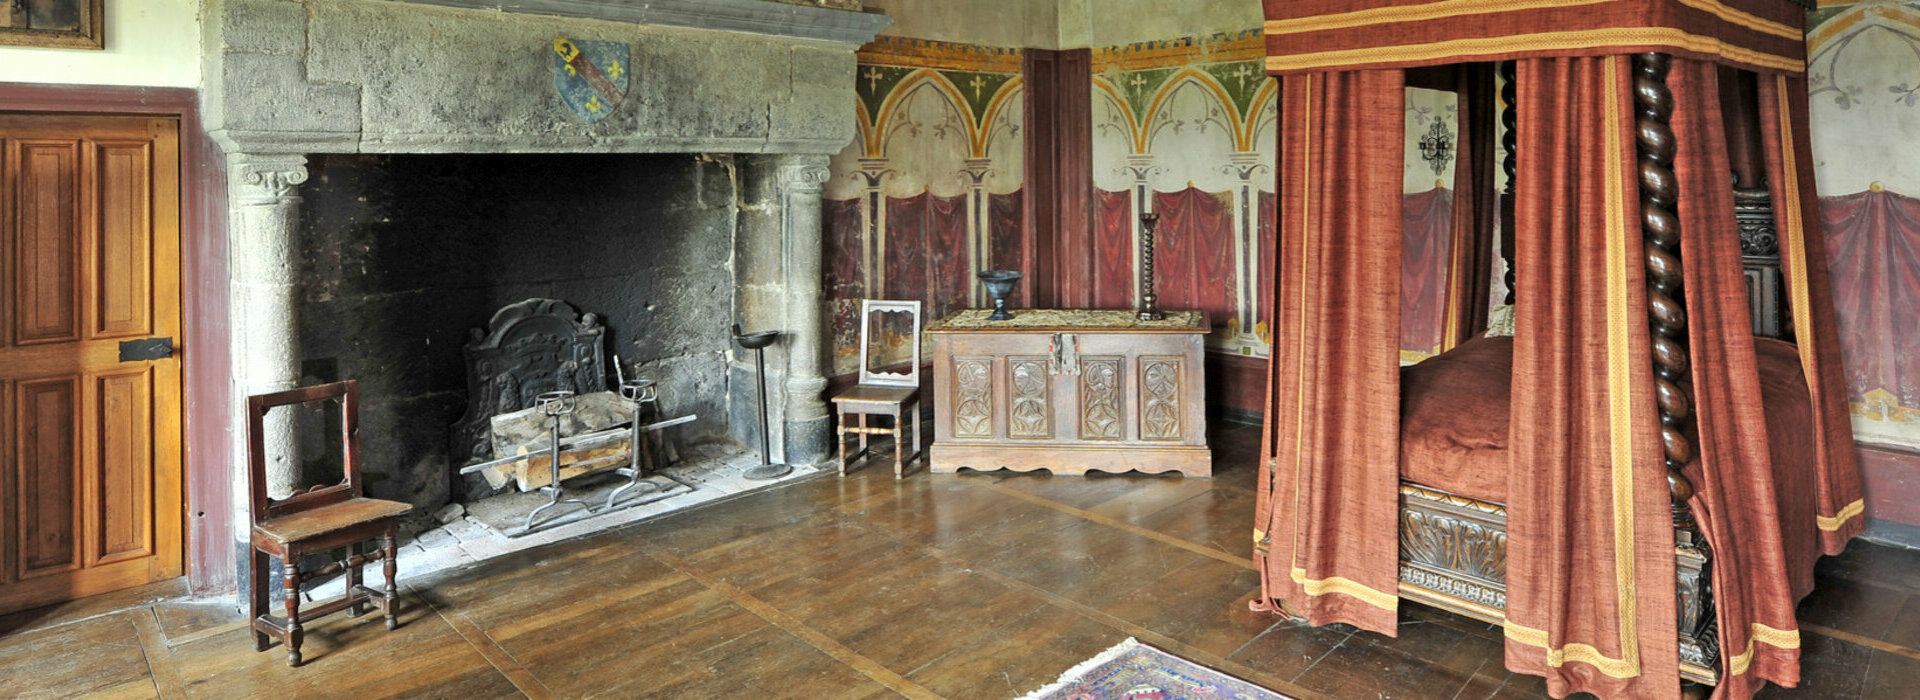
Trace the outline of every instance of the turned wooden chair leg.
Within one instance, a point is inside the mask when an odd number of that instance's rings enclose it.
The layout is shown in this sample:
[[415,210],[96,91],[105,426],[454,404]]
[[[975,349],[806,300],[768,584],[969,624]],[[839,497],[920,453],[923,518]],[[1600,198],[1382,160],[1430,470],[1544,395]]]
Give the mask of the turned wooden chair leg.
[[903,439],[903,413],[900,406],[896,406],[893,411],[892,434],[895,457],[895,474],[896,480],[903,478],[904,474],[905,461],[908,455],[907,448]]
[[909,460],[917,460],[922,459],[923,428],[922,415],[923,408],[921,402],[916,400],[913,405],[912,416],[913,452]]
[[285,643],[288,648],[287,662],[289,666],[296,667],[302,663],[301,647],[304,634],[300,618],[300,577],[297,564],[298,558],[297,554],[289,553],[288,559],[283,560],[283,586],[285,610],[287,615],[287,622]]
[[[361,556],[363,548],[359,542],[347,546],[345,554],[347,561],[352,562],[346,573],[345,591],[349,597],[353,597],[363,581],[363,564],[355,559]],[[367,610],[366,602],[354,602],[347,611],[348,618],[356,618],[364,614]]]
[[248,564],[249,602],[248,624],[254,639],[254,647],[257,652],[266,650],[271,640],[268,635],[251,626],[254,621],[267,614],[269,603],[269,582],[265,579],[269,571],[268,555],[258,550],[253,550]]
[[[869,441],[869,435],[863,430],[858,433],[859,453],[859,457],[864,459],[868,455]],[[865,412],[857,414],[859,418],[859,427],[863,429],[869,427],[869,417]]]
[[847,445],[847,415],[843,408],[836,407],[838,418],[836,425],[837,438],[836,449],[839,454],[839,476],[844,477],[847,472],[849,457]]
[[383,571],[385,579],[385,594],[382,606],[386,629],[390,631],[398,627],[395,605],[397,601],[396,575],[397,571],[397,523],[389,526],[382,538],[383,558]]

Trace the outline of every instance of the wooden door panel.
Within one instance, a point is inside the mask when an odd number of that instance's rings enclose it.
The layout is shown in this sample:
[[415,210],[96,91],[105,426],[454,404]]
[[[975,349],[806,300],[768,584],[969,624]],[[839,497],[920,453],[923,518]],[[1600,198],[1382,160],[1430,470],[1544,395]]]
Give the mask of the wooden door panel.
[[149,367],[137,367],[132,371],[99,376],[95,379],[97,407],[89,413],[98,419],[88,441],[96,452],[88,467],[91,503],[88,514],[93,537],[87,548],[89,566],[153,555],[152,451],[153,373]]
[[107,141],[94,143],[96,200],[87,212],[99,222],[90,232],[91,276],[86,286],[92,293],[91,337],[121,337],[149,335],[151,330],[152,182],[152,144],[147,141]]
[[17,515],[15,545],[18,556],[17,579],[26,579],[74,570],[81,565],[80,536],[83,522],[75,501],[81,490],[80,435],[81,384],[78,375],[19,382],[15,410],[14,442],[17,446],[13,510]]
[[14,238],[15,282],[15,343],[24,344],[70,341],[80,338],[79,274],[80,248],[79,225],[80,145],[77,140],[31,140],[13,144],[8,176],[15,184]]
[[177,357],[120,363],[117,345],[125,338],[180,335],[178,121],[165,118],[0,114],[0,144],[5,180],[0,186],[0,377],[0,569],[0,614],[178,576],[184,568],[180,361]]

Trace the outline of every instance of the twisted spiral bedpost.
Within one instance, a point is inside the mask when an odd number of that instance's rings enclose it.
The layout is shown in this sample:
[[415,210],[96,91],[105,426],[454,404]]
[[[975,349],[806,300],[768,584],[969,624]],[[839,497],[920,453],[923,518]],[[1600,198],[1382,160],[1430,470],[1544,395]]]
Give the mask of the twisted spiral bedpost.
[[[1720,653],[1711,582],[1712,553],[1686,503],[1696,488],[1680,470],[1695,456],[1691,435],[1695,434],[1693,399],[1687,391],[1690,357],[1687,345],[1688,322],[1684,308],[1683,270],[1680,256],[1681,224],[1677,214],[1678,185],[1674,167],[1676,144],[1670,121],[1674,107],[1673,96],[1665,81],[1672,63],[1669,55],[1650,52],[1633,56],[1633,92],[1641,211],[1655,395],[1677,548],[1677,606],[1682,662],[1712,669]],[[1701,687],[1683,685],[1683,690],[1697,694]]]
[[1671,62],[1669,55],[1649,52],[1633,57],[1635,119],[1648,301],[1656,400],[1661,424],[1660,431],[1676,527],[1684,536],[1698,537],[1686,502],[1695,488],[1680,470],[1695,456],[1690,436],[1693,421],[1692,400],[1683,385],[1689,369],[1686,314],[1684,310],[1680,253],[1681,225],[1676,211],[1678,190],[1673,164],[1676,147],[1670,120],[1675,102],[1665,81]]
[[1503,127],[1501,164],[1506,180],[1499,198],[1501,210],[1500,231],[1501,254],[1506,263],[1503,282],[1507,291],[1503,303],[1509,305],[1515,304],[1514,237],[1515,223],[1514,197],[1517,166],[1517,65],[1515,61],[1501,61],[1496,66],[1502,82],[1500,93],[1502,104],[1500,119]]

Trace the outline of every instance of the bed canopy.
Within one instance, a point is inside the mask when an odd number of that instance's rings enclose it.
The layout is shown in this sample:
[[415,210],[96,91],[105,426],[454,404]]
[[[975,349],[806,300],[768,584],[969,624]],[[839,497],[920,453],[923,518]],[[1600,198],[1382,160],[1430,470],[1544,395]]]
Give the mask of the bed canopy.
[[[1457,497],[1462,508],[1503,509],[1504,601],[1454,607],[1499,617],[1510,670],[1545,676],[1556,697],[1581,690],[1609,697],[1667,697],[1681,693],[1683,637],[1718,649],[1685,676],[1717,682],[1717,696],[1747,697],[1767,680],[1790,686],[1799,680],[1796,600],[1810,589],[1812,558],[1837,552],[1862,529],[1861,498],[1811,169],[1804,75],[1803,7],[1784,0],[1266,0],[1267,68],[1282,81],[1279,230],[1265,433],[1254,538],[1263,585],[1257,606],[1394,635],[1404,584],[1403,402],[1399,346],[1404,87],[1442,75],[1461,93],[1461,137],[1454,189],[1457,258],[1448,325],[1457,341],[1485,327],[1485,273],[1497,219],[1510,241],[1516,321],[1504,386],[1503,504]],[[1740,167],[1760,172],[1773,203],[1794,347],[1752,335],[1730,174]],[[1762,382],[1789,387],[1804,419],[1770,422]],[[1505,144],[1493,144],[1495,72],[1503,73]],[[1771,343],[1786,349],[1788,382],[1764,376]],[[1686,588],[1689,556],[1708,563],[1698,588]],[[1496,168],[1508,173],[1508,194],[1495,193]],[[1733,109],[1742,85],[1754,112]]]

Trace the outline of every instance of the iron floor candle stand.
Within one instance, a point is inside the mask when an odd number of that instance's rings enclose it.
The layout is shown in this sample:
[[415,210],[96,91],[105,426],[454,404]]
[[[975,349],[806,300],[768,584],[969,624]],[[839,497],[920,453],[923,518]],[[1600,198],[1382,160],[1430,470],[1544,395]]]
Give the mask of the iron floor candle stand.
[[628,477],[628,481],[609,493],[606,504],[608,510],[613,509],[619,496],[628,489],[643,485],[649,490],[658,490],[660,486],[643,480],[644,472],[642,461],[645,445],[642,419],[645,407],[655,401],[657,396],[656,384],[653,380],[641,379],[622,379],[619,385],[619,395],[633,403],[632,433],[629,439],[630,462],[627,467],[615,469],[615,473]]
[[550,441],[549,453],[550,483],[538,489],[549,496],[549,502],[538,507],[528,514],[525,528],[531,531],[540,512],[564,503],[573,503],[592,509],[585,501],[578,499],[565,499],[560,474],[560,420],[562,416],[570,414],[575,410],[574,391],[552,391],[539,394],[535,399],[536,406],[550,419]]
[[769,480],[789,474],[792,469],[789,465],[771,462],[767,412],[767,402],[765,386],[764,349],[775,341],[779,335],[779,331],[765,331],[743,334],[738,324],[733,325],[734,340],[744,348],[755,351],[761,449],[761,464],[746,471],[743,475],[748,479]]

